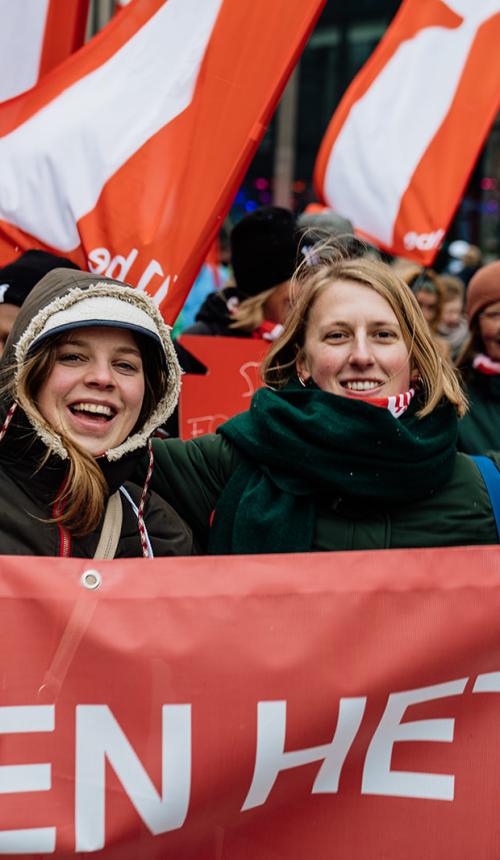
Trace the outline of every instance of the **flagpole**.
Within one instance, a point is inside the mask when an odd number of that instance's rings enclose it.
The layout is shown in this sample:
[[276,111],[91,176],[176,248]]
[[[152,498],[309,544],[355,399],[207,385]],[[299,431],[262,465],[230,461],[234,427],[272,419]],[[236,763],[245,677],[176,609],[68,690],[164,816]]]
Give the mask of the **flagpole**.
[[296,136],[298,104],[299,78],[300,80],[299,64],[297,64],[290,78],[279,105],[277,116],[276,145],[275,150],[274,165],[273,200],[274,205],[292,208],[293,199],[292,188],[294,177]]

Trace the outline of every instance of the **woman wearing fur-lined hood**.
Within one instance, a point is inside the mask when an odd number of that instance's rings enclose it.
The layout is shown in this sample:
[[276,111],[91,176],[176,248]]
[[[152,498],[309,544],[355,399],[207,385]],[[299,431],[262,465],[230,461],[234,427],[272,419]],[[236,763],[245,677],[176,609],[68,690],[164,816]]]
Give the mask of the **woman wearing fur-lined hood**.
[[24,303],[7,342],[0,366],[2,381],[0,404],[0,552],[4,554],[93,557],[112,557],[102,553],[102,532],[111,528],[115,535],[113,557],[184,555],[194,552],[191,531],[168,504],[147,491],[150,474],[143,488],[128,481],[138,459],[150,446],[150,436],[169,417],[179,397],[180,371],[168,329],[153,302],[146,295],[115,280],[67,269],[54,269],[39,282]]

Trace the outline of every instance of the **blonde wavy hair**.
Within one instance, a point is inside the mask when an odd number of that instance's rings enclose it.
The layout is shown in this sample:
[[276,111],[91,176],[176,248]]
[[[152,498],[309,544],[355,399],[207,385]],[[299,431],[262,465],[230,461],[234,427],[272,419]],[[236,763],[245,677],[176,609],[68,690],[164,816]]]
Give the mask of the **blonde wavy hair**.
[[456,372],[439,354],[417,301],[406,283],[386,263],[365,257],[347,258],[340,249],[321,247],[317,253],[323,258],[313,267],[303,265],[299,268],[292,282],[292,309],[286,321],[283,332],[273,345],[262,365],[261,372],[265,384],[277,388],[283,387],[296,372],[296,364],[303,354],[308,321],[311,310],[319,296],[336,281],[353,281],[370,288],[387,301],[398,321],[411,360],[411,369],[419,374],[424,403],[417,415],[423,417],[428,414],[445,398],[453,404],[459,416],[466,414],[467,400],[461,388]]
[[[63,433],[56,431],[68,455],[68,474],[61,494],[56,500],[61,511],[48,521],[68,527],[76,536],[83,536],[91,533],[97,528],[102,518],[109,493],[106,481],[97,460]],[[58,345],[64,336],[45,340],[36,351],[28,356],[18,374],[16,389],[9,392],[25,413],[32,424],[53,434],[55,430],[40,413],[37,403],[37,397],[42,384],[46,381],[55,364]],[[136,337],[141,353],[144,372],[145,391],[140,416],[130,435],[143,425],[167,389],[168,372],[150,355],[156,351],[142,348],[140,339]],[[44,466],[51,453],[48,448],[39,466]]]
[[275,290],[274,286],[269,289],[243,300],[232,313],[233,320],[229,326],[230,329],[252,332],[262,324],[265,318],[264,311],[264,307],[265,303]]

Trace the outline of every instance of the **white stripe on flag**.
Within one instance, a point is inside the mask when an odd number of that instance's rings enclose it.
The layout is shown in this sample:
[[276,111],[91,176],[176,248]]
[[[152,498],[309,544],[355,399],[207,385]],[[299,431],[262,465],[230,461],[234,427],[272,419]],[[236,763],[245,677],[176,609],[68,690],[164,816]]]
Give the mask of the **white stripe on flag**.
[[34,86],[38,79],[40,62],[49,0],[0,0],[0,102],[9,99]]
[[80,244],[77,221],[94,208],[105,184],[122,165],[156,133],[189,106],[199,71],[222,0],[169,0],[128,42],[103,65],[67,89],[38,113],[0,140],[0,217],[53,247],[67,252]]
[[333,206],[345,216],[353,220],[355,226],[391,246],[394,224],[400,207],[401,199],[422,157],[444,120],[462,74],[465,61],[480,25],[499,10],[499,0],[447,0],[447,5],[465,19],[458,28],[428,27],[401,45],[365,94],[352,108],[333,146],[325,176],[325,193]]

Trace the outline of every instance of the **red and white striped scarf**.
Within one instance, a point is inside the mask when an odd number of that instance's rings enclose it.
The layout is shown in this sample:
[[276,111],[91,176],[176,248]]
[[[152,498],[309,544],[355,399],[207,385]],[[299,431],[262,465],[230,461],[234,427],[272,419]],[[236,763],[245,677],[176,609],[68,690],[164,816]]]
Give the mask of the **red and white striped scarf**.
[[391,395],[386,397],[377,398],[365,397],[356,398],[376,406],[388,409],[395,418],[399,418],[406,412],[415,393],[415,389],[411,388],[407,392],[395,395]]
[[478,354],[473,361],[473,368],[486,375],[491,376],[500,375],[500,363],[494,361],[484,354]]
[[283,331],[283,325],[266,320],[264,320],[257,328],[253,330],[251,337],[255,339],[261,339],[269,341],[275,341]]

